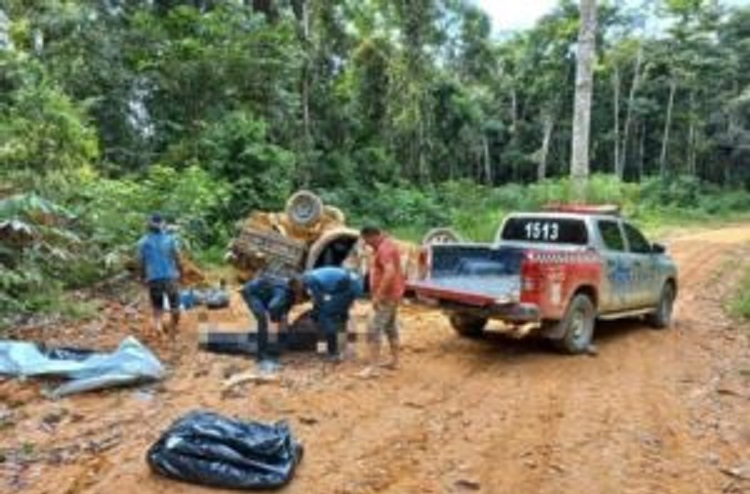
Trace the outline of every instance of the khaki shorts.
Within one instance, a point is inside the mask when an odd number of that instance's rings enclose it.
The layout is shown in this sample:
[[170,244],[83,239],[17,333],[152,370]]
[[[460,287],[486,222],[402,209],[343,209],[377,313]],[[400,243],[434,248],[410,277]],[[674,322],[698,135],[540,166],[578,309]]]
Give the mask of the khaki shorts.
[[398,302],[392,301],[384,301],[373,306],[373,312],[368,325],[368,334],[371,339],[377,339],[383,332],[387,335],[389,339],[398,339],[399,333],[397,319]]

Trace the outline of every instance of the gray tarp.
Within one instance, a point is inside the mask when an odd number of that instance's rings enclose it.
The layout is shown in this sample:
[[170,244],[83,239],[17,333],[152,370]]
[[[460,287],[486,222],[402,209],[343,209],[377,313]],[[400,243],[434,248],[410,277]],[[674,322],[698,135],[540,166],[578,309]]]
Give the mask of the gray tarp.
[[53,358],[49,352],[45,352],[35,343],[11,341],[0,341],[0,374],[23,377],[40,376],[61,376],[71,380],[51,391],[51,397],[58,397],[70,394],[104,388],[163,379],[165,372],[163,366],[151,351],[133,337],[127,337],[121,343],[115,352],[109,354],[93,353],[87,356],[75,358]]

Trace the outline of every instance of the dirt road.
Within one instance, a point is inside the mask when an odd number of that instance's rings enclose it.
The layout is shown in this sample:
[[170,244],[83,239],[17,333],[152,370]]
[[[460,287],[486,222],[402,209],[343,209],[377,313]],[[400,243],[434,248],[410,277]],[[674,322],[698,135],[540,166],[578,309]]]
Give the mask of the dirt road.
[[[351,362],[335,367],[322,364],[313,357],[296,357],[285,362],[279,383],[249,384],[228,395],[220,392],[224,376],[250,366],[243,359],[199,353],[195,349],[195,324],[181,337],[182,351],[171,378],[150,390],[123,390],[72,397],[54,403],[39,397],[36,383],[0,382],[0,395],[8,415],[0,427],[0,449],[7,457],[0,465],[0,492],[58,493],[200,493],[217,492],[156,477],[149,472],[143,453],[173,419],[194,408],[208,408],[225,414],[270,421],[287,418],[307,452],[294,480],[284,492],[337,494],[482,492],[499,494],[750,493],[750,354],[746,328],[736,327],[721,310],[737,278],[750,236],[750,226],[676,237],[669,245],[680,266],[680,291],[676,327],[668,331],[653,331],[637,321],[598,325],[596,339],[599,356],[569,357],[555,354],[544,343],[490,337],[484,341],[459,340],[439,314],[406,307],[403,316],[405,357],[402,369],[371,380],[356,377],[361,365]],[[94,324],[64,332],[53,339],[68,344],[113,345],[124,333],[141,328],[134,316],[112,307],[113,323],[102,328]],[[242,325],[245,315],[237,306],[221,317]]]

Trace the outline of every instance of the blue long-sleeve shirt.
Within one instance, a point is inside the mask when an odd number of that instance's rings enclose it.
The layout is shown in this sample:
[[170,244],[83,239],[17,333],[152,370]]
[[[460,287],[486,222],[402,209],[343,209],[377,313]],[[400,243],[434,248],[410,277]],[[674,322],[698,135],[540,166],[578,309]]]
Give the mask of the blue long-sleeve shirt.
[[303,283],[312,300],[314,309],[320,318],[330,318],[340,320],[347,320],[349,310],[354,300],[362,294],[363,290],[362,279],[357,275],[340,267],[324,267],[315,269],[304,274],[302,278]]
[[266,311],[272,321],[277,322],[289,312],[293,302],[293,295],[288,285],[288,281],[271,275],[263,274],[248,282],[242,289],[242,295],[248,306],[257,318],[263,318],[264,321]]

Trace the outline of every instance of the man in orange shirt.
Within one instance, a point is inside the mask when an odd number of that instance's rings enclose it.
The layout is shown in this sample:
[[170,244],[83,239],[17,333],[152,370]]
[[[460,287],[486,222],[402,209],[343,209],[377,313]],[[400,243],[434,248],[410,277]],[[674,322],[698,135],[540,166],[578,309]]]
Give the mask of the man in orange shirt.
[[383,233],[379,228],[371,226],[365,226],[360,233],[363,240],[373,250],[374,254],[370,262],[369,272],[370,288],[373,310],[368,329],[372,363],[378,363],[380,355],[381,334],[385,333],[388,339],[391,352],[391,361],[384,365],[395,369],[399,362],[399,337],[397,321],[397,311],[405,290],[405,277],[401,266],[400,255],[398,249],[392,240]]

